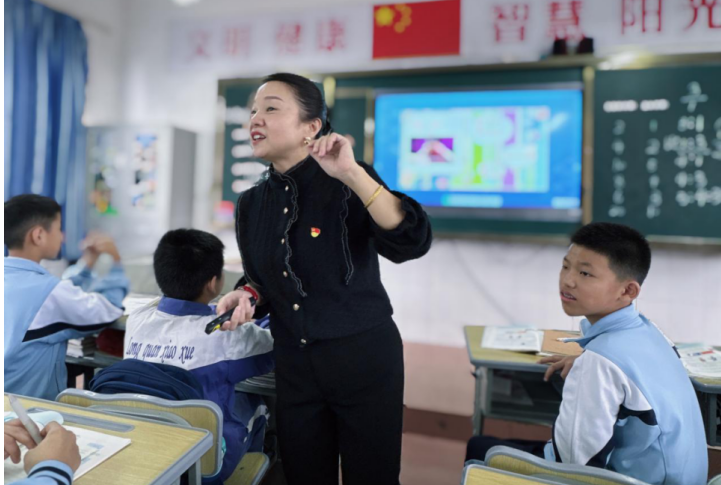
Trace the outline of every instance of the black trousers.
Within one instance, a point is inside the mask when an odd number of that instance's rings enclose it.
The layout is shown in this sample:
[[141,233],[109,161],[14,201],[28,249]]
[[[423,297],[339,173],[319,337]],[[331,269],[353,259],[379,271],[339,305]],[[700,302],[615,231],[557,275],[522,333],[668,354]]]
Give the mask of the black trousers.
[[354,336],[315,342],[303,348],[276,346],[277,421],[280,455],[288,485],[338,485],[340,460],[344,485],[399,485],[403,415],[404,367],[402,341],[395,324],[388,323]]

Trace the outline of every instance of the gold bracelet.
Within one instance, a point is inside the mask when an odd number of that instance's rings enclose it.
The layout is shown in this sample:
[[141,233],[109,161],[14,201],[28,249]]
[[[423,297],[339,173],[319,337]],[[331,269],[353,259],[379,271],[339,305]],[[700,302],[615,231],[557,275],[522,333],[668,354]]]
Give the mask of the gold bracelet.
[[378,188],[375,191],[368,201],[366,203],[364,207],[366,209],[368,209],[370,205],[371,205],[381,192],[383,189],[383,185],[379,184]]

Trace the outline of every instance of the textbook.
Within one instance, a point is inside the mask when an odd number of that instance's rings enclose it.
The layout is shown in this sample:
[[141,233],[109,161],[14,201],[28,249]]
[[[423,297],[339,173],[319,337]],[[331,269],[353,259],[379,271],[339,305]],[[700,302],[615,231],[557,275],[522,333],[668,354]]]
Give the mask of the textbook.
[[580,337],[578,333],[553,330],[544,331],[528,327],[485,327],[481,344],[483,348],[554,355],[578,356],[582,353],[581,347],[576,342],[565,342],[564,339]]
[[711,347],[698,344],[677,345],[677,349],[683,364],[689,374],[697,377],[716,378],[721,378],[721,352]]

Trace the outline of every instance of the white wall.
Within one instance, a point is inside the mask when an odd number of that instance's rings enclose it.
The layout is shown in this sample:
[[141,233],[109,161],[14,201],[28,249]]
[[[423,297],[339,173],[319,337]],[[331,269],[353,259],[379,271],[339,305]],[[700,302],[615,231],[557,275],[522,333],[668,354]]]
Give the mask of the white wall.
[[[566,248],[561,245],[546,245],[442,239],[436,240],[427,257],[399,266],[384,260],[381,268],[383,281],[390,294],[395,310],[395,317],[404,339],[414,342],[464,347],[463,325],[533,325],[542,328],[578,330],[580,319],[566,316],[561,307],[558,289],[558,275]],[[637,302],[638,308],[676,342],[705,342],[721,346],[721,251],[709,254],[703,252],[654,249],[651,270]]]
[[[91,123],[117,120],[132,123],[165,123],[194,131],[199,134],[196,163],[195,227],[208,229],[213,204],[212,179],[214,156],[217,78],[213,73],[200,71],[181,75],[169,70],[168,39],[171,20],[179,18],[295,10],[342,4],[373,3],[373,0],[266,0],[259,2],[228,0],[204,0],[188,8],[177,7],[169,0],[44,0],[47,4],[78,12],[76,16],[106,24],[110,29],[109,35],[87,28],[90,44],[90,75],[86,116]],[[426,258],[399,266],[386,262],[382,266],[383,278],[396,309],[396,319],[407,341],[463,347],[462,325],[483,324],[533,324],[543,328],[578,328],[578,323],[563,314],[558,300],[557,277],[564,250],[562,246],[456,240],[438,240]],[[721,252],[655,250],[652,268],[639,301],[640,309],[656,322],[673,339],[680,341],[703,341],[721,345]],[[239,67],[236,76],[248,75]]]

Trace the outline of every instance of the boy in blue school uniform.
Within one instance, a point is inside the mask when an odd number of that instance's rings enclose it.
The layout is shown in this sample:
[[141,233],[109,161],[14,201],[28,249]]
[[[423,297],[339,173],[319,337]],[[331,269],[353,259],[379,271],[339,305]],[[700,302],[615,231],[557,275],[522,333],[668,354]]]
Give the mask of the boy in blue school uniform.
[[[688,376],[673,345],[653,323],[637,311],[633,304],[650,269],[651,253],[647,240],[631,227],[611,223],[592,223],[581,228],[572,237],[570,246],[564,258],[559,280],[559,295],[566,315],[587,317],[581,322],[582,338],[574,339],[585,351],[573,363],[564,385],[560,412],[553,428],[552,439],[539,454],[552,461],[606,468],[654,485],[704,485],[707,479],[708,459],[703,425],[699,405]],[[475,446],[486,438],[478,436]],[[468,443],[470,453],[475,443]],[[527,451],[535,451],[524,444]]]
[[214,479],[204,479],[204,483],[213,483],[226,480],[233,472],[245,453],[251,451],[262,451],[267,411],[259,396],[235,393],[235,385],[242,380],[268,373],[274,368],[273,343],[270,331],[254,323],[245,324],[232,331],[216,331],[209,335],[205,333],[205,326],[217,317],[215,306],[208,304],[220,294],[223,284],[224,246],[218,238],[206,232],[190,229],[179,229],[165,233],[154,254],[154,271],[158,285],[164,296],[130,314],[126,324],[124,358],[176,366],[190,371],[202,385],[205,398],[216,403],[223,411],[223,434],[226,450],[221,471]]
[[[65,358],[68,340],[93,334],[111,324],[122,315],[122,301],[128,291],[128,283],[116,248],[112,240],[102,235],[87,240],[84,256],[85,268],[70,279],[61,280],[51,274],[39,264],[42,259],[53,259],[58,256],[63,240],[61,228],[61,208],[54,199],[33,194],[14,196],[4,206],[5,228],[4,240],[9,254],[4,261],[4,338],[5,392],[53,400],[67,385]],[[90,271],[101,253],[110,253],[116,262],[107,275],[100,279],[94,278]]]

